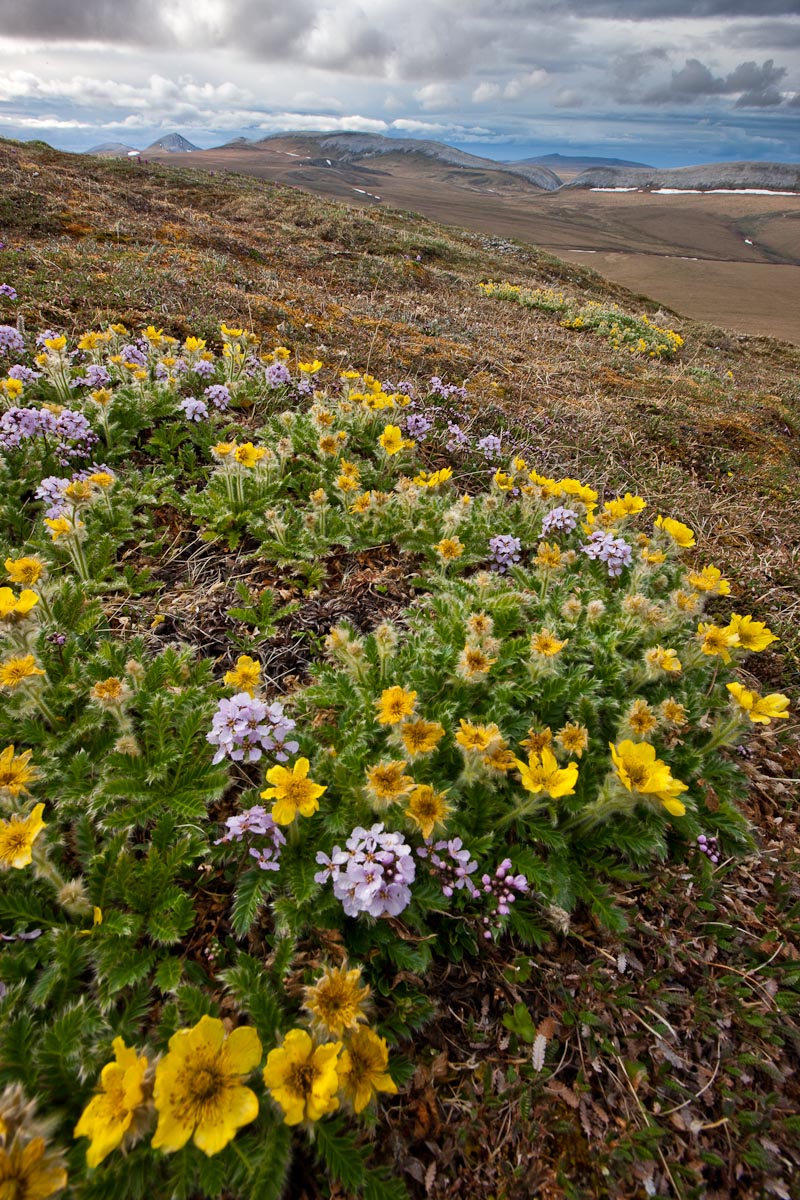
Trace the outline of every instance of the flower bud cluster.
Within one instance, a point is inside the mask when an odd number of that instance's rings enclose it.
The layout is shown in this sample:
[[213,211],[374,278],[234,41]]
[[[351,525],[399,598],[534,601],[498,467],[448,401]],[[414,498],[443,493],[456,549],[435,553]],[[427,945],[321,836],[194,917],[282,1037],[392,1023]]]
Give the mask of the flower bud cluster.
[[228,699],[222,699],[212,720],[212,729],[205,735],[209,743],[218,747],[212,761],[216,764],[228,755],[232,761],[251,763],[260,760],[264,751],[270,752],[279,762],[284,762],[300,748],[296,741],[287,741],[286,737],[295,727],[295,722],[284,715],[282,706],[276,702],[268,706],[260,700],[252,697],[246,692],[241,692]]
[[697,846],[700,852],[709,858],[710,862],[715,865],[719,863],[718,840],[716,836],[707,836],[701,833],[697,838]]
[[494,910],[481,917],[484,928],[483,937],[488,940],[492,938],[494,931],[500,932],[503,926],[503,918],[509,915],[517,894],[528,893],[529,885],[525,876],[521,874],[514,875],[512,861],[506,857],[498,866],[493,876],[485,873],[481,876],[482,889],[487,901],[492,904]]
[[430,839],[426,839],[425,845],[417,849],[418,857],[428,860],[431,873],[440,884],[443,895],[450,898],[455,890],[466,889],[474,899],[481,895],[470,876],[478,869],[478,862],[472,859],[469,851],[464,848],[460,837],[449,840],[443,840],[432,843]]
[[400,833],[386,831],[382,823],[376,823],[368,830],[358,826],[353,829],[344,849],[334,845],[330,858],[321,851],[315,857],[323,869],[315,875],[315,882],[323,884],[331,877],[335,897],[342,903],[345,914],[354,917],[366,913],[376,918],[385,915],[396,916],[407,907],[411,899],[410,884],[415,880],[416,868],[410,848],[403,840]]
[[502,455],[502,444],[500,436],[489,434],[477,442],[477,446],[483,453],[487,461],[491,462],[498,461]]

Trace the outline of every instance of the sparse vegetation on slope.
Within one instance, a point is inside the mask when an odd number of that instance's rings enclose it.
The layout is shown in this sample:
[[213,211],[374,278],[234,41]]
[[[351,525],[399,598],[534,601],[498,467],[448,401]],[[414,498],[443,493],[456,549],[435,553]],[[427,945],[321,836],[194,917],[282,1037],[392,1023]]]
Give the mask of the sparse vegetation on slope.
[[[481,240],[398,213],[357,213],[250,180],[81,161],[36,147],[4,146],[5,473],[0,531],[6,563],[3,864],[3,1081],[38,1093],[39,1116],[7,1094],[0,1152],[30,1186],[82,1196],[401,1196],[611,1197],[791,1194],[796,1176],[797,922],[792,781],[798,775],[796,601],[797,353],[767,341],[739,341],[685,321],[674,361],[641,359],[540,309],[481,301],[477,283],[496,276],[631,311],[631,297],[526,246]],[[370,860],[393,875],[374,887],[362,874]],[[674,323],[637,298],[655,324]]]

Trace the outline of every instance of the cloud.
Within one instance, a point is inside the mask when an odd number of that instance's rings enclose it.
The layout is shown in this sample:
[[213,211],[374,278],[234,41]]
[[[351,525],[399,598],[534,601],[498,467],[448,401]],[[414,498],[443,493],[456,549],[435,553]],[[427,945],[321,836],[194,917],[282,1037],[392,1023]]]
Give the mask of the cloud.
[[565,8],[572,15],[607,18],[636,22],[682,18],[693,19],[720,18],[760,18],[774,16],[793,16],[797,14],[797,0],[565,0],[563,5],[557,0],[547,0],[548,6],[563,12]]
[[775,66],[772,58],[759,65],[753,61],[741,63],[725,77],[714,76],[708,66],[696,58],[687,59],[683,68],[673,72],[669,82],[653,89],[644,95],[643,102],[655,104],[691,104],[705,97],[734,95],[741,92],[736,106],[742,107],[751,106],[762,107],[780,103],[782,98],[774,85],[786,76],[786,68]]
[[125,0],[124,15],[118,0],[79,0],[78,4],[71,0],[0,0],[0,27],[4,36],[43,39],[55,41],[94,41],[143,46],[173,43],[172,31],[162,18],[163,4],[156,0]]
[[502,95],[502,88],[495,82],[484,81],[475,88],[472,93],[472,99],[474,103],[480,104],[493,101]]
[[423,109],[435,111],[449,107],[453,105],[455,98],[450,87],[442,83],[429,83],[415,90],[414,97]]

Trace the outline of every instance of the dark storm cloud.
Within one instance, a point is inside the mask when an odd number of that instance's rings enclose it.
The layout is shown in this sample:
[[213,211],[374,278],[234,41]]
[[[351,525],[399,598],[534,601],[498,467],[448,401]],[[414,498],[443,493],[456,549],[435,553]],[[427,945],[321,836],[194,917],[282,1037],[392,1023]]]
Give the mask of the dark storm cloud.
[[0,0],[0,34],[7,37],[20,37],[40,40],[99,41],[131,45],[169,45],[174,43],[174,37],[164,24],[160,14],[164,5],[155,0],[105,0]]
[[564,4],[556,0],[548,0],[548,5],[553,11],[566,12],[584,17],[607,18],[636,21],[662,20],[676,18],[698,19],[705,18],[760,18],[798,15],[800,8],[797,0],[565,0]]
[[731,47],[743,46],[752,49],[762,49],[787,50],[800,47],[800,22],[794,23],[776,20],[738,26],[730,29],[726,36],[726,44]]
[[714,76],[709,68],[697,59],[687,59],[683,68],[673,72],[669,82],[646,93],[643,98],[644,103],[659,104],[675,103],[691,104],[705,97],[732,95],[742,93],[737,102],[737,107],[768,107],[780,103],[782,98],[775,86],[786,74],[786,67],[775,67],[773,60],[768,60],[759,66],[756,62],[743,62],[725,77]]

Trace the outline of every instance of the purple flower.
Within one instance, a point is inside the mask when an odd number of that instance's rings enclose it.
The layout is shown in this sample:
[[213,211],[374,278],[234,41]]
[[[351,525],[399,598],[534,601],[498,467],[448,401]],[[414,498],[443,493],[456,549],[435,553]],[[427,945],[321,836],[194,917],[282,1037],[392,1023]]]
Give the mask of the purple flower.
[[409,436],[419,441],[423,441],[434,423],[421,413],[413,413],[405,418],[406,431]]
[[71,458],[87,457],[98,439],[85,416],[81,413],[67,409],[63,409],[56,419],[55,432],[60,440],[55,448],[57,457],[62,464],[66,465]]
[[17,292],[12,286],[4,283],[5,284],[0,284],[0,296],[4,296],[12,300],[17,300]]
[[219,410],[223,411],[227,409],[231,400],[231,395],[229,390],[225,385],[217,384],[206,388],[204,392],[205,397]]
[[578,515],[574,510],[563,506],[559,506],[550,511],[544,519],[540,536],[545,537],[554,531],[570,533],[577,527]]
[[267,367],[264,372],[265,381],[270,388],[277,388],[285,385],[291,382],[291,375],[284,363],[278,362]]
[[511,535],[498,535],[491,538],[489,542],[489,548],[491,556],[491,564],[498,573],[506,573],[510,566],[520,561],[521,555],[521,544],[519,539]]
[[129,362],[141,367],[145,366],[147,362],[146,356],[142,349],[136,344],[127,344],[121,348],[120,352],[123,362]]
[[708,836],[701,834],[697,836],[697,846],[701,853],[708,857],[711,863],[715,865],[719,862],[718,840],[716,836]]
[[0,325],[0,353],[7,354],[19,354],[24,353],[25,346],[23,337],[15,327],[6,325]]
[[105,387],[111,383],[111,375],[105,366],[93,363],[86,366],[84,375],[72,381],[72,386],[85,386],[97,389]]
[[315,881],[322,884],[332,879],[334,895],[342,904],[346,915],[356,917],[362,912],[377,918],[385,915],[396,916],[406,908],[411,899],[410,884],[415,880],[416,866],[409,846],[403,842],[401,834],[386,831],[382,823],[375,823],[369,831],[358,825],[352,832],[346,843],[346,850],[334,845],[331,858],[319,851],[315,860],[324,868],[314,876]]
[[193,369],[195,373],[203,379],[209,378],[214,372],[214,367],[213,363],[207,360],[201,359],[194,364]]
[[590,537],[588,544],[581,546],[581,550],[594,560],[598,560],[606,563],[609,576],[613,578],[621,575],[623,568],[630,565],[632,558],[632,548],[625,540],[610,533],[595,531]]
[[30,407],[22,408],[14,406],[0,416],[0,448],[7,450],[17,448],[22,441],[39,437],[56,431],[56,418],[49,410]]
[[502,453],[502,445],[501,438],[493,434],[489,434],[478,441],[477,446],[483,453],[488,462],[498,461],[501,457]]
[[178,407],[184,412],[186,419],[190,421],[199,422],[208,418],[209,414],[208,408],[204,401],[191,397],[187,397],[180,401]]
[[431,874],[439,881],[443,895],[450,898],[454,891],[466,889],[474,899],[480,895],[479,889],[474,885],[471,876],[478,868],[478,862],[472,859],[469,851],[464,848],[460,838],[444,840],[433,843],[428,839],[423,847],[419,847],[417,851],[418,856],[429,861]]
[[34,382],[41,377],[41,373],[21,364],[11,365],[8,371],[8,377],[16,379],[25,384]]
[[212,761],[216,764],[228,755],[232,761],[257,762],[265,751],[272,751],[277,761],[286,761],[289,753],[293,753],[298,747],[297,742],[286,742],[286,736],[295,726],[295,722],[285,716],[281,704],[275,703],[268,707],[261,701],[252,697],[244,691],[228,699],[222,699],[212,720],[212,728],[206,736],[209,743],[218,747]]
[[467,444],[469,440],[468,436],[458,423],[449,421],[448,426],[449,438],[446,444],[446,449],[451,453]]
[[41,481],[34,494],[36,499],[42,500],[47,506],[45,516],[50,519],[55,519],[62,515],[68,506],[65,497],[66,489],[70,483],[69,479],[56,476],[48,476]]
[[432,376],[429,382],[429,392],[443,399],[448,399],[453,396],[457,396],[462,399],[466,397],[466,388],[457,386],[445,384],[439,376]]

